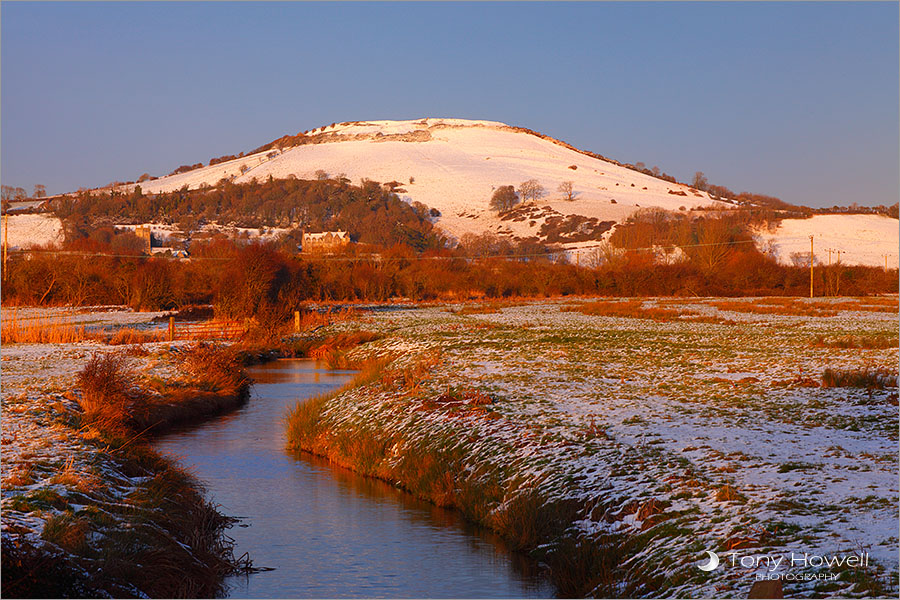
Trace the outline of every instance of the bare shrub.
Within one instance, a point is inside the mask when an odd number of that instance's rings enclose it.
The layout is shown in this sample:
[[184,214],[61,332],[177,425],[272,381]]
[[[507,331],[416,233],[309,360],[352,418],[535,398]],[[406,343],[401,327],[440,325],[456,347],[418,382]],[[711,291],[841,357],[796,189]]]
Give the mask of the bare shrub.
[[181,354],[182,360],[181,365],[183,370],[190,375],[190,381],[197,388],[206,391],[231,393],[247,384],[237,352],[232,348],[208,343],[198,342]]
[[93,355],[84,368],[78,374],[77,380],[83,394],[78,401],[84,412],[83,419],[88,423],[95,424],[104,429],[116,430],[128,426],[135,401],[139,395],[134,388],[135,374],[128,366],[126,358],[120,353],[98,353]]

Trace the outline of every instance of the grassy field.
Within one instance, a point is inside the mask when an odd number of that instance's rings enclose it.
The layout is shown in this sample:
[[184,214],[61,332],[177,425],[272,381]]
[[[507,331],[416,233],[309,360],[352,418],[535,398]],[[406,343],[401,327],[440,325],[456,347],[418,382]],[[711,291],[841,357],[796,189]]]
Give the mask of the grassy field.
[[[690,299],[544,302],[386,310],[359,321],[334,324],[316,333],[324,337],[364,330],[382,337],[329,357],[335,363],[363,368],[355,386],[297,407],[288,422],[291,444],[394,483],[438,503],[457,506],[472,519],[486,523],[551,565],[555,582],[565,595],[680,596],[745,597],[761,567],[731,566],[726,556],[869,553],[869,566],[826,570],[794,568],[792,574],[833,574],[832,578],[785,582],[785,594],[805,597],[894,595],[897,589],[898,424],[897,298],[816,300],[767,298],[734,300]],[[697,569],[707,550],[718,552],[724,565],[709,574]]]

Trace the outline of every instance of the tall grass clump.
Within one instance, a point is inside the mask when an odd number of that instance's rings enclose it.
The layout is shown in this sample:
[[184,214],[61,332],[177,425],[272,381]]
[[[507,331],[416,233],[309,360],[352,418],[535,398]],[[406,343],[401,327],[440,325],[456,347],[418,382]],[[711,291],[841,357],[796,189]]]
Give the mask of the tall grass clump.
[[612,317],[642,319],[663,322],[677,321],[715,323],[720,324],[732,324],[732,322],[722,318],[705,315],[683,307],[676,309],[655,306],[643,307],[643,300],[601,300],[562,307],[562,312],[579,312],[586,315]]
[[315,338],[298,340],[293,343],[292,350],[295,356],[319,359],[323,359],[330,355],[346,351],[355,347],[381,338],[382,334],[364,330],[342,333],[321,338]]
[[104,576],[133,583],[150,597],[217,597],[223,590],[223,577],[250,568],[249,562],[234,559],[233,544],[223,533],[235,521],[218,513],[215,506],[203,499],[202,490],[188,473],[167,459],[149,456],[144,459],[154,463],[152,474],[125,499],[136,511],[137,521],[132,529],[111,533],[101,552]]
[[200,342],[191,346],[181,354],[182,368],[189,375],[192,385],[202,390],[236,392],[250,384],[244,371],[238,352],[230,346],[218,345],[205,342]]
[[142,394],[136,387],[136,376],[123,354],[115,353],[95,353],[76,377],[82,394],[78,401],[83,411],[82,419],[85,423],[94,425],[101,429],[119,432],[130,427],[133,409]]
[[822,381],[824,387],[848,387],[872,390],[879,390],[898,387],[898,372],[882,368],[876,369],[867,368],[855,370],[827,369],[823,372]]

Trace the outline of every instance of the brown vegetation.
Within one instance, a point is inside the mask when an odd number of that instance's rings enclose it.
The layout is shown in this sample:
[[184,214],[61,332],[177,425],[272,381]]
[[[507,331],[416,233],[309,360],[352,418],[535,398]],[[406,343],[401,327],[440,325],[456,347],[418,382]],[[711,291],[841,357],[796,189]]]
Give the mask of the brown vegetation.
[[561,308],[565,312],[580,312],[587,315],[627,318],[646,319],[661,322],[681,321],[726,324],[732,324],[733,322],[725,319],[700,314],[695,311],[684,308],[673,309],[662,307],[643,307],[643,300],[601,300],[591,302],[571,305]]
[[[72,495],[63,496],[51,490],[39,490],[18,500],[28,506],[29,499],[51,505],[57,512],[46,521],[40,542],[3,535],[3,597],[216,597],[222,593],[224,576],[252,570],[248,559],[233,557],[233,544],[223,531],[233,523],[203,498],[201,489],[186,471],[149,449],[143,436],[152,426],[161,426],[208,413],[210,394],[226,395],[246,389],[242,371],[232,354],[199,344],[183,354],[187,380],[160,386],[171,393],[164,397],[143,386],[123,352],[97,353],[78,375],[80,415],[86,442],[96,444],[99,461],[134,479],[125,496],[109,489],[91,469],[77,468],[71,459],[50,481],[74,490],[82,508],[75,512],[69,501]],[[16,483],[25,484],[31,475],[17,472]],[[14,482],[8,477],[4,486]]]
[[136,374],[130,366],[125,354],[112,352],[95,354],[78,375],[78,383],[82,393],[78,401],[83,411],[82,422],[100,430],[126,436],[134,433],[141,435],[150,431],[157,432],[181,422],[197,420],[236,406],[246,400],[249,383],[235,349],[218,347],[210,344],[199,343],[179,354],[186,378],[157,385],[155,390],[140,386]]
[[832,339],[827,339],[822,335],[817,335],[812,343],[812,347],[847,349],[875,349],[898,348],[898,337],[886,336],[887,335],[864,336],[847,335]]
[[867,368],[860,370],[852,370],[832,369],[828,368],[824,371],[821,384],[825,387],[846,387],[861,388],[871,390],[877,389],[894,388],[898,386],[897,372],[886,369]]

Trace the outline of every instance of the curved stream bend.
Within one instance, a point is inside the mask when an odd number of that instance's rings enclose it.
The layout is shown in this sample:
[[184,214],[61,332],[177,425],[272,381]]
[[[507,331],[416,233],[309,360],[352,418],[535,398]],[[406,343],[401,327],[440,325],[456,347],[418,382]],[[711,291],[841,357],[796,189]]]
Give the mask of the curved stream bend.
[[207,487],[212,501],[221,505],[222,513],[242,517],[241,525],[230,532],[236,542],[236,554],[249,553],[255,565],[275,570],[229,580],[230,595],[243,598],[336,597],[553,597],[554,590],[539,574],[535,564],[524,557],[506,552],[497,538],[464,522],[455,512],[421,502],[381,481],[363,477],[311,456],[294,457],[285,451],[284,415],[297,399],[308,398],[345,383],[351,376],[346,372],[329,371],[308,360],[283,360],[250,368],[249,372],[254,381],[251,400],[244,408],[189,431],[173,433],[158,440],[157,449],[178,456]]

